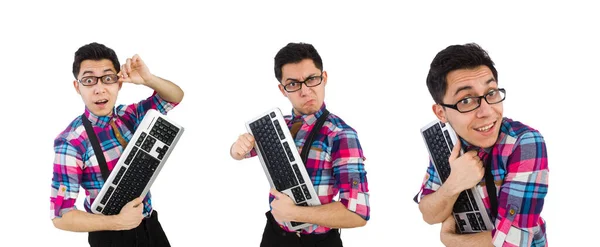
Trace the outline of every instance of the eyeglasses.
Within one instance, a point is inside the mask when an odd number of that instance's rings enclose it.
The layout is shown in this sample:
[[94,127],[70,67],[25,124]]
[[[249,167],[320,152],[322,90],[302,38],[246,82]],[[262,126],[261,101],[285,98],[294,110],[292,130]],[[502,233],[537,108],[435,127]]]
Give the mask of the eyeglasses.
[[293,81],[285,85],[283,85],[285,91],[291,93],[291,92],[295,92],[301,89],[302,88],[302,84],[304,84],[308,87],[313,87],[317,86],[321,84],[323,77],[321,72],[321,75],[317,76],[311,76],[307,78],[303,81]]
[[98,79],[101,79],[102,83],[107,84],[113,84],[117,82],[118,82],[118,75],[114,74],[110,74],[108,75],[104,75],[100,77],[92,76],[90,76],[82,77],[78,82],[85,86],[92,86],[97,84],[98,83]]
[[440,105],[454,109],[462,113],[470,112],[480,107],[482,98],[489,104],[496,104],[501,102],[505,100],[506,94],[505,89],[499,88],[501,89],[493,89],[489,91],[485,95],[474,97],[466,97],[457,102],[456,104],[452,105],[440,103]]

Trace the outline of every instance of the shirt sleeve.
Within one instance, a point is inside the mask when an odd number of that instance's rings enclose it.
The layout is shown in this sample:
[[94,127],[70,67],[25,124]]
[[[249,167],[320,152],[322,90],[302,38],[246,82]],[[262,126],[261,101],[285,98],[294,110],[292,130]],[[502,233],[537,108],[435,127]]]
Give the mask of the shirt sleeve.
[[176,106],[179,104],[170,102],[163,99],[155,92],[151,96],[137,103],[132,104],[126,106],[123,116],[125,119],[125,121],[129,121],[135,124],[136,127],[142,120],[148,110],[152,109],[156,110],[165,115]]
[[255,148],[252,148],[250,152],[249,152],[243,157],[245,158],[249,158],[257,156],[257,152],[256,152]]
[[344,131],[334,136],[331,152],[331,158],[334,170],[333,173],[340,191],[340,202],[351,211],[357,214],[366,220],[370,220],[370,212],[368,183],[364,166],[364,162],[365,158],[362,151],[356,132],[352,131]]
[[419,203],[421,198],[425,196],[433,193],[438,190],[441,186],[441,182],[432,162],[431,163],[431,159],[429,162],[429,166],[428,167],[419,192],[414,198],[415,202]]
[[74,209],[76,209],[75,202],[78,196],[82,174],[82,169],[83,162],[80,154],[74,146],[63,138],[56,139],[54,144],[55,156],[53,168],[53,176],[51,186],[50,206],[51,212],[51,219],[58,217],[62,217],[62,215]]
[[493,242],[495,246],[546,246],[545,229],[545,223],[540,216],[547,192],[548,182],[548,169],[546,148],[543,138],[539,132],[527,132],[520,137],[515,144],[507,162],[507,173],[503,183],[500,188],[498,199],[498,213],[496,221],[496,228],[493,233]]

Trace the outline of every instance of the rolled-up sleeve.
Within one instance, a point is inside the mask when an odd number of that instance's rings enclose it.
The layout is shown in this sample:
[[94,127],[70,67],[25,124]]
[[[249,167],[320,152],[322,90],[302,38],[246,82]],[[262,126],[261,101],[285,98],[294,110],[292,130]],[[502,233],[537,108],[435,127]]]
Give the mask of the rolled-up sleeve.
[[431,194],[436,191],[441,187],[441,182],[438,175],[437,174],[433,164],[430,159],[429,165],[428,167],[419,192],[415,197],[415,202],[419,203],[421,198],[427,195]]
[[493,242],[495,246],[547,246],[545,231],[545,221],[540,217],[548,187],[548,163],[545,143],[543,138],[539,132],[529,132],[520,136],[513,147],[513,151],[508,158],[507,174],[500,189],[498,200],[498,218],[496,221],[496,228],[493,234]]
[[364,164],[365,158],[357,136],[356,132],[352,131],[344,131],[337,133],[333,139],[333,143],[331,151],[331,158],[333,165],[335,179],[339,189],[340,201],[345,206],[351,211],[357,214],[367,221],[370,217],[369,193],[368,184]]
[[51,212],[51,219],[58,217],[62,217],[62,215],[74,209],[76,209],[75,202],[78,196],[82,174],[82,164],[83,164],[81,156],[75,147],[65,139],[61,138],[56,138],[54,145],[55,156],[53,168],[53,176],[51,186],[50,206]]

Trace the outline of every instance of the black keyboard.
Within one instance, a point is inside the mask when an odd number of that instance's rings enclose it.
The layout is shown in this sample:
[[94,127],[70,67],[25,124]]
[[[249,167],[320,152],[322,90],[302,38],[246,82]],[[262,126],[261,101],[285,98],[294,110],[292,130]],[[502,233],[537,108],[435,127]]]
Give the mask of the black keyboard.
[[[97,206],[95,209],[105,215],[114,215],[118,214],[123,206],[134,199],[140,196],[155,172],[164,156],[178,134],[180,129],[158,116],[157,121],[148,133],[142,132],[137,140],[131,140],[135,145],[124,160],[125,165],[120,167],[117,171],[113,170],[112,173],[117,172],[113,180],[109,182],[111,186],[107,189],[106,194],[102,197],[100,203],[106,206]],[[157,153],[156,157],[150,154],[154,145],[158,140],[166,144],[162,148],[158,147],[153,150]]]
[[[440,121],[439,124],[435,124],[423,131],[422,132],[426,143],[429,149],[431,157],[440,179],[444,183],[449,176],[451,171],[450,165],[448,159],[454,146],[448,130],[441,130],[446,125]],[[458,197],[453,207],[453,213],[466,213],[469,222],[473,230],[487,230],[483,221],[481,214],[478,212],[473,212],[479,210],[472,191],[470,189],[461,192]],[[457,225],[461,232],[465,231],[464,227],[466,224],[465,219],[461,219],[460,217],[455,217],[457,220]]]
[[423,134],[430,152],[432,160],[433,160],[442,183],[444,183],[450,174],[450,165],[448,161],[453,145],[451,142],[447,142],[443,135],[447,136],[448,140],[450,140],[449,134],[447,130],[442,135],[442,130],[440,126],[436,124],[424,131]]
[[[254,136],[256,144],[261,152],[266,167],[270,175],[276,190],[281,191],[291,188],[291,192],[295,200],[296,205],[303,206],[309,206],[306,201],[312,198],[308,188],[298,166],[292,153],[291,148],[296,148],[295,146],[291,147],[287,142],[280,142],[286,139],[274,112],[272,112],[249,124],[249,126]],[[305,224],[301,222],[289,222],[294,227]],[[286,140],[292,142],[294,140]]]
[[[276,190],[281,191],[291,188],[305,182],[304,181],[296,164],[290,165],[294,160],[289,144],[279,142],[286,139],[278,122],[272,122],[269,114],[249,124],[253,134],[257,145],[262,152],[262,155]],[[293,194],[299,196],[296,200],[297,203],[304,201],[300,186],[292,189]],[[275,117],[274,112],[272,117]],[[298,176],[295,175],[297,172]]]

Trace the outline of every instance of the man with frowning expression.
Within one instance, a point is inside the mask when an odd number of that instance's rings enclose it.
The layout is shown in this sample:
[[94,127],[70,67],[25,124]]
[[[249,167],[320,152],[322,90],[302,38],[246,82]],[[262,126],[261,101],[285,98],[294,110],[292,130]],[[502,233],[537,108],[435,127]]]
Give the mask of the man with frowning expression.
[[[74,89],[80,94],[85,105],[84,113],[73,120],[65,130],[58,135],[54,142],[55,157],[51,190],[51,218],[55,227],[66,231],[89,232],[88,239],[90,246],[171,246],[158,220],[157,212],[152,208],[150,191],[145,198],[139,197],[126,204],[117,215],[108,215],[93,214],[90,208],[105,181],[101,173],[100,163],[102,159],[97,158],[84,125],[84,120],[90,123],[104,156],[105,166],[112,170],[145,114],[151,108],[165,114],[178,104],[183,99],[183,91],[175,84],[152,74],[139,55],[127,59],[125,64],[120,65],[115,52],[102,44],[92,43],[83,46],[76,51],[73,65]],[[137,103],[115,107],[118,94],[124,82],[144,85],[154,90],[153,95]],[[74,206],[81,186],[87,194],[84,206],[85,211],[79,210]]]
[[[317,119],[324,113],[325,107],[324,98],[327,81],[327,72],[323,70],[322,60],[313,45],[302,43],[290,43],[279,51],[275,57],[275,76],[280,83],[278,87],[282,94],[289,99],[293,107],[292,114],[284,117],[290,129],[296,145],[300,149],[306,144],[310,149],[308,159],[305,165],[322,205],[310,207],[297,206],[288,196],[271,188],[269,199],[271,210],[266,213],[267,220],[261,243],[261,247],[288,246],[343,246],[338,229],[364,226],[369,218],[369,195],[363,154],[356,132],[335,114],[329,114],[313,143],[305,143]],[[255,156],[254,139],[248,132],[241,135],[231,147],[230,152],[232,158],[239,160]],[[290,230],[282,223],[290,221],[312,223],[314,225],[296,232]],[[332,199],[339,193],[341,199],[337,202]]]
[[[427,79],[427,86],[435,102],[432,109],[439,120],[452,126],[459,138],[449,158],[452,173],[442,185],[431,161],[421,188],[419,207],[425,221],[430,224],[442,223],[440,240],[447,246],[547,246],[545,227],[545,222],[540,215],[548,188],[548,167],[545,143],[540,132],[522,123],[503,116],[503,102],[507,91],[498,86],[498,75],[493,62],[485,51],[476,44],[450,46],[438,53],[432,62]],[[495,229],[491,231],[471,234],[456,234],[455,221],[451,213],[459,193],[475,186],[480,186],[478,190],[495,225]],[[487,188],[484,178],[487,167],[495,186]],[[487,192],[496,190],[491,200]],[[467,152],[459,156],[461,147]]]

